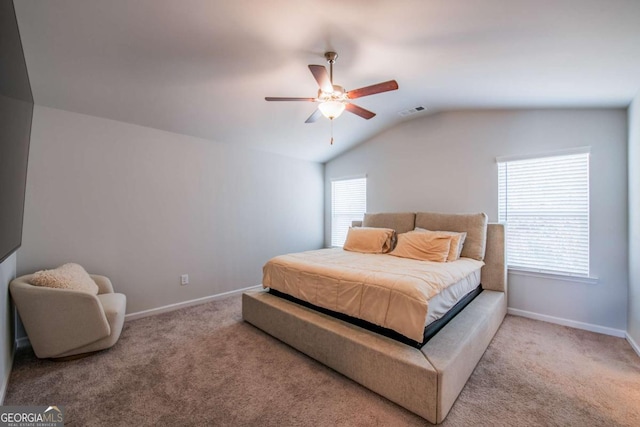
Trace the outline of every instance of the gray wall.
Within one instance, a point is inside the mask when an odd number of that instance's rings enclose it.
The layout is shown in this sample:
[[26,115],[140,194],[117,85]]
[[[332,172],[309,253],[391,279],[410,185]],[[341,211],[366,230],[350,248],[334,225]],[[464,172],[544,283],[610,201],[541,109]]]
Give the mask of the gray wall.
[[[18,254],[18,273],[23,274],[75,261],[91,272],[110,276],[116,290],[127,294],[130,313],[261,284],[263,264],[271,257],[282,253],[320,248],[323,244],[323,169],[322,165],[105,119],[36,106],[33,123],[26,197],[23,245]],[[180,274],[189,274],[191,284],[180,287]]]
[[628,154],[629,178],[629,288],[627,333],[635,343],[636,346],[640,346],[640,230],[640,94],[638,94],[628,110],[629,124],[629,137]]
[[590,258],[592,275],[600,277],[598,284],[592,284],[509,274],[509,306],[515,309],[613,329],[619,334],[626,329],[627,317],[628,266],[627,257],[627,117],[625,109],[601,110],[543,110],[465,111],[436,114],[406,122],[373,138],[325,165],[325,244],[329,244],[330,222],[330,179],[363,174],[368,176],[368,211],[396,211],[487,212],[491,221],[497,221],[497,172],[496,157],[551,152],[562,149],[591,146],[591,232]]
[[0,406],[4,398],[13,360],[14,341],[13,326],[13,311],[10,304],[8,285],[11,280],[15,278],[16,270],[16,255],[13,254],[0,264],[0,320],[0,346]]

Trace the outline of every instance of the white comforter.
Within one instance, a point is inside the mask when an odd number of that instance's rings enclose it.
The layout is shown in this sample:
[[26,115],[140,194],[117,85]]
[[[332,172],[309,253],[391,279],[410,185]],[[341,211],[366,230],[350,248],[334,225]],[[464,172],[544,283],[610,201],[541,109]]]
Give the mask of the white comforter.
[[273,258],[263,268],[263,287],[277,290],[320,307],[352,316],[395,331],[415,341],[422,342],[429,301],[443,289],[457,282],[484,265],[481,261],[465,258],[447,263],[411,260],[384,254],[365,254],[334,248],[284,255]]

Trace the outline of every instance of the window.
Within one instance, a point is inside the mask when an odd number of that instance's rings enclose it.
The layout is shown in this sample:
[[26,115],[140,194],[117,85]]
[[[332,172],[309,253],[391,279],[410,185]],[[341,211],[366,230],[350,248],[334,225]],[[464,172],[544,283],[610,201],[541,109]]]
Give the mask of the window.
[[338,180],[331,181],[331,246],[343,246],[346,239],[347,233],[352,221],[362,220],[366,209],[366,177],[362,178]]
[[583,276],[589,276],[589,152],[583,149],[574,152],[561,155],[534,158],[498,159],[499,191],[499,222],[507,222],[507,258],[509,267],[533,271]]

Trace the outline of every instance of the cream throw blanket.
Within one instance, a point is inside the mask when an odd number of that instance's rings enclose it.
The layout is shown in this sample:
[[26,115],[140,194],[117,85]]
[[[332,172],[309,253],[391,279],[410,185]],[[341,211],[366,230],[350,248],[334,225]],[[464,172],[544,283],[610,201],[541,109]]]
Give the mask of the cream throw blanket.
[[341,247],[284,255],[273,258],[263,268],[263,287],[277,290],[320,307],[349,315],[395,331],[418,342],[422,342],[429,300],[447,287],[459,281],[485,264],[465,257],[453,262],[443,263],[400,258],[384,254],[367,254],[345,251]]

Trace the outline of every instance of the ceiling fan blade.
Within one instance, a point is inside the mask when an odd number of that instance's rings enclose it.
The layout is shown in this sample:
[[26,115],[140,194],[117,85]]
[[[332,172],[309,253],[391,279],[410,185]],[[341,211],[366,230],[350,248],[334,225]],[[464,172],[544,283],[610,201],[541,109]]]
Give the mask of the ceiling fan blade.
[[265,97],[266,102],[267,101],[303,101],[314,102],[317,100],[314,98],[307,98],[287,97]]
[[356,105],[355,104],[347,103],[345,109],[350,112],[359,116],[367,120],[373,118],[376,114],[370,111]]
[[309,65],[309,68],[320,88],[323,92],[332,93],[333,91],[333,86],[330,79],[329,75],[325,67],[320,65]]
[[385,82],[361,88],[349,91],[346,96],[350,99],[354,99],[375,94],[398,89],[398,84],[394,79],[389,81]]
[[317,121],[317,119],[321,117],[322,115],[320,110],[318,109],[316,109],[307,119],[305,122],[306,123],[313,123]]

